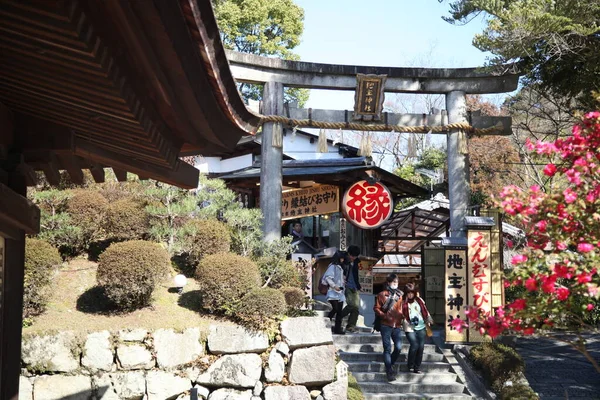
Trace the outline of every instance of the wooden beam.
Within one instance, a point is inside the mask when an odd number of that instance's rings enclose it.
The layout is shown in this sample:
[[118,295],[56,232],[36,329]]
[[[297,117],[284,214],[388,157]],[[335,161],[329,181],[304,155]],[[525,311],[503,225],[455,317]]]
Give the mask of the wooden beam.
[[13,143],[14,135],[14,119],[13,114],[9,108],[0,102],[0,160],[2,157],[2,148],[6,149]]
[[13,225],[20,229],[24,230],[28,234],[37,234],[39,231],[40,217],[40,211],[37,206],[26,198],[20,195],[4,184],[0,183],[0,218],[9,225]]
[[[385,124],[383,113],[381,121],[373,122],[353,121],[353,111],[316,109],[289,108],[289,118],[303,120],[324,121],[334,123],[344,123],[349,122],[361,124],[366,126],[376,124]],[[448,123],[448,117],[444,114],[409,114],[387,113],[387,121],[388,125],[413,126],[442,126]],[[512,121],[511,117],[498,117],[475,115],[471,115],[471,125],[476,128],[480,129],[489,128],[501,125],[501,131],[494,132],[493,135],[512,135]],[[438,134],[446,134],[446,132],[441,132]]]
[[63,154],[58,156],[64,169],[66,169],[69,174],[71,181],[76,184],[83,184],[85,180],[83,172],[77,161],[76,157],[71,154]]
[[41,164],[41,168],[49,183],[54,186],[59,186],[61,178],[58,163],[56,156],[53,152],[48,152],[48,158],[49,158],[47,162]]
[[117,181],[122,182],[126,182],[127,180],[127,171],[120,169],[116,168],[112,168],[115,175],[117,179]]
[[80,138],[76,138],[75,147],[75,151],[77,155],[103,164],[108,166],[126,170],[130,172],[164,182],[173,185],[189,189],[196,189],[198,186],[199,174],[199,170],[188,164],[180,161],[176,163],[175,168],[171,169],[136,160],[107,150],[94,145]]
[[97,163],[92,163],[92,164],[89,169],[96,183],[101,183],[105,182],[105,172],[101,165]]

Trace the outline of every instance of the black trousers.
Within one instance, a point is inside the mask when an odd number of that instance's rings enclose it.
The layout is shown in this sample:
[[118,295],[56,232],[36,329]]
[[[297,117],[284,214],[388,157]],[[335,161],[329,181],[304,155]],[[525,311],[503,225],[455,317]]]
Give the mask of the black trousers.
[[334,331],[336,332],[340,332],[342,323],[343,316],[342,314],[343,302],[336,300],[329,300],[330,305],[331,303],[332,309],[328,315],[330,319],[334,317],[335,315],[335,322]]

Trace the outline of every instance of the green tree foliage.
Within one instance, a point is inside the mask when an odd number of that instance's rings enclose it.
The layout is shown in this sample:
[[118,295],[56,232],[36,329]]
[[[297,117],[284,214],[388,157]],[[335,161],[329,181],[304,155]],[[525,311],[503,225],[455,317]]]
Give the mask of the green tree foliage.
[[24,282],[23,313],[24,318],[29,318],[43,312],[47,304],[50,292],[49,287],[52,280],[52,269],[61,263],[61,258],[56,248],[47,242],[39,239],[27,238],[25,248]]
[[591,91],[600,89],[600,50],[600,2],[587,0],[571,0],[565,1],[543,0],[458,0],[450,3],[450,17],[445,19],[452,23],[465,23],[478,14],[485,13],[487,26],[481,34],[476,35],[473,42],[475,46],[483,51],[490,51],[495,57],[489,61],[492,66],[499,66],[509,63],[517,63],[519,69],[527,74],[526,83],[540,83],[543,88],[569,98],[578,98],[586,109],[593,106]]
[[244,256],[251,257],[259,253],[262,246],[262,213],[260,209],[255,209],[239,208],[226,211],[224,215],[225,220],[230,229],[232,244],[232,250],[238,254]]
[[31,196],[29,196],[40,209],[41,213],[40,231],[38,238],[47,241],[55,247],[61,249],[62,253],[70,254],[73,253],[70,249],[80,241],[81,229],[73,224],[70,214],[67,211],[67,203],[71,195],[70,191],[51,189],[49,190],[33,190]]
[[148,203],[146,210],[150,216],[150,234],[156,240],[167,244],[168,253],[172,255],[179,251],[181,244],[176,239],[182,236],[183,228],[186,222],[192,218],[197,210],[197,198],[192,192],[158,182],[156,182],[146,188],[145,193]]
[[108,204],[102,226],[106,235],[107,239],[118,240],[130,240],[141,239],[146,235],[149,230],[149,217],[146,212],[144,204],[131,198],[124,198]]
[[296,268],[291,260],[288,260],[288,256],[293,252],[294,246],[291,245],[292,239],[291,235],[284,237],[269,243],[263,243],[262,252],[257,260],[262,280],[262,286],[265,287],[279,288],[284,286],[303,287],[303,276],[300,271]]
[[151,300],[153,291],[157,283],[167,275],[170,264],[169,255],[160,244],[144,241],[129,241],[120,243],[114,243],[105,251],[101,254],[97,271],[97,284],[103,287],[108,298],[121,309],[130,310],[149,305]]
[[220,179],[210,179],[201,173],[199,181],[199,186],[196,192],[196,198],[199,208],[196,215],[200,218],[205,219],[216,219],[229,210],[239,209],[241,206],[237,201],[237,197],[236,193],[228,189],[224,181]]
[[[431,188],[432,179],[427,176],[421,174],[416,171],[418,169],[427,169],[433,171],[445,168],[447,156],[445,150],[433,147],[428,147],[419,155],[416,162],[409,161],[400,166],[395,172],[395,174],[419,186],[427,188]],[[401,200],[401,207],[407,207],[421,201],[418,199]],[[439,187],[434,185],[434,192],[441,189],[442,184]]]
[[[290,51],[299,45],[304,26],[304,10],[291,0],[212,0],[215,14],[220,29],[222,42],[227,49],[235,50],[241,52],[281,58],[291,60],[298,60],[298,56]],[[297,101],[302,108],[308,99],[309,93],[307,89],[287,88],[286,93],[286,101]],[[244,98],[256,100],[261,98],[262,88],[255,85],[242,84],[240,89]]]

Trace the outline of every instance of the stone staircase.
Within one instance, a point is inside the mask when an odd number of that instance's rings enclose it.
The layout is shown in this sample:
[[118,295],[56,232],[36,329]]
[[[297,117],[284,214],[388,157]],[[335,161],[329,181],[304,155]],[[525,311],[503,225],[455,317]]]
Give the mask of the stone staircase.
[[371,334],[371,328],[363,328],[356,333],[341,335],[334,335],[334,343],[342,360],[346,362],[350,370],[362,389],[366,400],[430,399],[449,400],[461,400],[474,399],[440,349],[435,344],[426,344],[421,368],[424,374],[416,374],[407,371],[406,360],[408,349],[407,339],[403,337],[403,345],[398,363],[399,371],[397,379],[392,382],[387,382],[383,360],[383,348],[379,332]]

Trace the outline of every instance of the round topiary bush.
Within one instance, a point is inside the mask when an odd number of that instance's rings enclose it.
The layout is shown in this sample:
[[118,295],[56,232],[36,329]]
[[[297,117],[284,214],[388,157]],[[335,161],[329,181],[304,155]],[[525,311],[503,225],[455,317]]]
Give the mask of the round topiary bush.
[[249,259],[238,255],[228,253],[217,253],[203,258],[196,269],[196,278],[202,294],[202,303],[203,307],[211,312],[219,312],[227,315],[231,315],[237,311],[243,296],[251,290],[258,287],[260,280],[260,276],[257,265]]
[[26,238],[25,250],[24,282],[23,315],[25,319],[39,314],[44,311],[48,301],[50,293],[50,285],[52,278],[52,271],[53,267],[61,264],[62,260],[57,249],[44,240]]
[[97,283],[104,288],[107,298],[122,310],[129,310],[139,308],[150,304],[152,293],[157,283],[166,276],[169,270],[170,262],[169,256],[166,250],[158,244],[145,241],[129,241],[110,245],[101,255],[97,271]]
[[192,220],[187,223],[184,231],[186,232],[185,245],[188,252],[193,262],[198,262],[208,255],[219,253],[226,253],[230,251],[231,239],[227,225],[217,220]]
[[286,303],[288,308],[293,309],[298,309],[304,306],[306,302],[306,293],[302,290],[296,287],[283,287],[279,289],[284,295]]
[[67,203],[67,211],[71,219],[71,223],[75,226],[81,228],[81,242],[73,245],[80,250],[86,250],[91,242],[101,236],[101,230],[102,222],[104,218],[108,202],[99,192],[92,190],[76,190]]
[[242,299],[242,304],[236,315],[241,324],[253,329],[257,329],[266,330],[270,328],[276,320],[276,318],[285,314],[287,307],[284,295],[280,290],[268,288],[256,288],[247,293]]
[[140,202],[130,198],[126,198],[110,203],[106,208],[106,212],[103,224],[104,230],[108,239],[119,240],[129,240],[142,239],[149,230],[149,215],[146,213],[144,205]]

